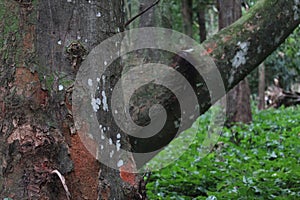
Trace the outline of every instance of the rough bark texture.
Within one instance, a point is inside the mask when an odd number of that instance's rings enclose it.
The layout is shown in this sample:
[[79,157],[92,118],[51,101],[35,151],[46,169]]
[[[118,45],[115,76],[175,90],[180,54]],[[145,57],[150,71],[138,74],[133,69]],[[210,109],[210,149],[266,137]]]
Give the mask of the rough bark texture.
[[[250,102],[250,88],[248,82],[246,78],[236,86],[226,95],[227,111],[227,118],[226,125],[229,126],[237,122],[248,123],[252,121],[251,107]],[[240,18],[242,13],[241,10],[241,0],[230,0],[226,1],[218,0],[219,16],[219,29],[223,29],[233,23]]]
[[57,126],[56,116],[51,114],[48,106],[51,101],[46,91],[42,89],[42,85],[39,78],[38,73],[29,71],[34,69],[35,49],[34,41],[35,37],[35,11],[36,1],[3,1],[3,7],[6,12],[4,21],[11,21],[3,27],[9,31],[4,31],[2,36],[8,43],[4,44],[7,48],[1,48],[1,93],[2,111],[3,115],[0,119],[1,162],[0,160],[1,170],[0,183],[1,189],[0,194],[1,198],[9,197],[13,199],[67,199],[66,194],[61,183],[56,174],[50,173],[54,170],[58,170],[61,174],[66,174],[72,170],[73,164],[68,155],[68,147],[65,141],[62,133]]
[[[152,8],[142,15],[140,17],[140,27],[149,27],[154,26],[156,25],[155,18],[155,7]],[[139,13],[146,9],[154,3],[154,1],[146,0],[141,0],[140,3]]]
[[182,0],[181,3],[182,3],[182,7],[183,23],[183,32],[187,35],[191,37],[192,37],[193,31],[193,12],[192,8],[193,2],[192,0]]
[[[9,197],[15,199],[68,199],[67,193],[57,175],[51,172],[56,169],[64,176],[72,199],[130,199],[134,196],[141,196],[142,192],[134,193],[136,189],[122,178],[120,173],[99,164],[93,155],[89,153],[74,129],[72,117],[71,105],[72,82],[81,63],[88,52],[99,43],[122,29],[123,25],[122,1],[60,1],[56,0],[34,1],[1,1],[5,18],[2,22],[1,47],[0,106],[1,110],[0,127],[0,142],[1,146],[0,161],[0,198]],[[122,69],[117,63],[112,69],[107,79],[106,90],[110,90],[109,86],[117,79]],[[98,177],[100,167],[101,171],[99,178]],[[107,121],[111,120],[107,116]]]

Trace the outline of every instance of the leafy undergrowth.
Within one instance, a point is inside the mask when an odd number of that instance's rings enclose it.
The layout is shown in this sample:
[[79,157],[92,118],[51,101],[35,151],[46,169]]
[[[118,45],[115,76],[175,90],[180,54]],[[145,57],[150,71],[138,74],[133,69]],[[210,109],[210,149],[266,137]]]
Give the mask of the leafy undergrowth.
[[[249,125],[237,126],[224,130],[214,151],[207,156],[201,159],[199,157],[199,147],[203,138],[209,118],[204,116],[198,120],[199,126],[197,134],[197,139],[193,142],[185,153],[175,162],[165,168],[151,174],[147,187],[148,195],[149,199],[188,199],[208,199],[206,200],[227,199],[300,199],[300,107],[294,108],[280,109],[276,110],[272,109],[254,113],[253,118],[253,123]],[[241,136],[234,141],[240,140],[237,146],[233,141],[232,135],[237,135]]]

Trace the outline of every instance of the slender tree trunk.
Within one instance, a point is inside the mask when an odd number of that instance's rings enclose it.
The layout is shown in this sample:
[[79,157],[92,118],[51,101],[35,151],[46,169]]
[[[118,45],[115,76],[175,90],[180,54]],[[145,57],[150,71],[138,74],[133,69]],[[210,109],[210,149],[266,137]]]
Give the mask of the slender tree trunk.
[[193,31],[193,9],[192,11],[193,1],[191,0],[181,0],[182,6],[183,25],[183,32],[187,35],[191,37],[192,37]]
[[[235,122],[239,122],[248,123],[252,121],[251,107],[250,102],[250,87],[246,78],[236,86],[228,93],[226,98],[227,106],[227,120],[226,124],[229,126]],[[241,0],[230,0],[226,1],[218,0],[219,16],[219,29],[223,29],[224,27],[228,26],[237,20],[241,17]]]
[[197,14],[199,27],[199,31],[200,41],[201,43],[206,40],[207,31],[206,28],[206,20],[205,16],[206,14],[205,9],[206,11],[206,5],[204,4],[198,3],[198,12]]
[[261,110],[265,109],[265,66],[263,62],[259,67],[259,80],[258,93],[259,98],[258,109]]

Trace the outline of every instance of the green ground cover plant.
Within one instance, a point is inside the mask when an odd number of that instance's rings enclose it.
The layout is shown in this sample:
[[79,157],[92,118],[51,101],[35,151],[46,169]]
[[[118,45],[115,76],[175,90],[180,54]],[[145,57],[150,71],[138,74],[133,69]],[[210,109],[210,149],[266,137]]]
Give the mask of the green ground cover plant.
[[[253,123],[246,125],[236,125],[229,129],[224,127],[223,133],[212,153],[201,159],[199,157],[199,147],[203,138],[209,122],[209,113],[199,118],[197,122],[197,137],[184,154],[174,163],[165,168],[151,174],[147,186],[149,199],[199,200],[242,199],[300,199],[300,107],[292,107],[290,108],[271,109],[258,112],[259,111],[253,111]],[[195,131],[194,127],[191,131]]]

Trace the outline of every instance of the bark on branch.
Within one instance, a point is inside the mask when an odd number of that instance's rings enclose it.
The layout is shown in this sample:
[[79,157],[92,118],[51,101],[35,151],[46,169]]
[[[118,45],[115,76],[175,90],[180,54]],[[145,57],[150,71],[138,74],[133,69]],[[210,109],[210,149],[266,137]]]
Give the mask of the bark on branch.
[[[300,24],[300,5],[299,1],[271,0],[260,0],[247,14],[230,26],[224,29],[212,37],[206,40],[203,44],[206,50],[206,54],[212,57],[223,79],[226,92],[227,92],[241,81],[282,43],[293,31]],[[133,147],[135,152],[141,152],[154,151],[167,144],[173,137],[177,130],[174,126],[174,121],[180,121],[180,106],[177,100],[173,100],[173,96],[164,90],[158,90],[153,92],[155,93],[156,101],[148,103],[147,108],[144,105],[141,109],[134,107],[132,114],[137,124],[142,125],[149,124],[150,119],[148,116],[149,108],[159,99],[159,103],[163,105],[167,112],[168,117],[170,117],[161,131],[150,139],[146,140],[131,137]],[[180,66],[176,69],[189,78],[189,81],[198,96],[198,102],[200,106],[200,115],[208,110],[213,102],[222,97],[224,94],[218,94],[216,99],[210,99],[209,92],[206,87],[199,87],[199,85],[206,85],[202,78],[196,77],[192,66],[183,59],[189,56],[187,52],[179,52],[180,56],[173,61],[172,66]],[[151,159],[145,157],[141,160],[136,160],[138,166],[143,165],[146,160]],[[192,123],[184,123],[184,129],[189,128]],[[132,104],[139,105],[138,101]],[[156,118],[152,117],[151,122]]]

